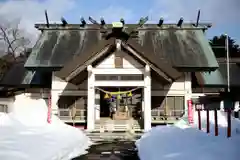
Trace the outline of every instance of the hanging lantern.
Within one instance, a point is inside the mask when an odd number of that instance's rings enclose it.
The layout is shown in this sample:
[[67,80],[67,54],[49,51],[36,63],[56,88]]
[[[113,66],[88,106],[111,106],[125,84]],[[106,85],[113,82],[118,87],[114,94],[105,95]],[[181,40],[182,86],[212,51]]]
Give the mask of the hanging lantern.
[[110,98],[108,94],[106,93],[104,97],[104,99],[109,99]]
[[130,97],[132,97],[132,92],[129,92],[127,96]]

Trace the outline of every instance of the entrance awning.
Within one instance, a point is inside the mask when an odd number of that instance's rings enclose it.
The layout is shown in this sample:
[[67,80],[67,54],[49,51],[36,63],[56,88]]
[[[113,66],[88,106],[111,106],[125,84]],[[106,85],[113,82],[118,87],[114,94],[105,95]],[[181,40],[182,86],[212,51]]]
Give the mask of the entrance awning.
[[[219,87],[226,88],[227,86],[227,64],[225,63],[220,63],[219,65],[219,69],[215,70],[217,71],[211,72],[195,73],[198,85],[205,87]],[[230,63],[229,65],[230,77],[230,87],[240,87],[240,67],[238,64],[234,63]]]

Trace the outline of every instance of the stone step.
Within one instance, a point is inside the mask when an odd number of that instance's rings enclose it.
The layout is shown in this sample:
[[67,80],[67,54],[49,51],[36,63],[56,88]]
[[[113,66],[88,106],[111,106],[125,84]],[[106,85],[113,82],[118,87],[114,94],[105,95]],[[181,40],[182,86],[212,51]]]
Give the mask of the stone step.
[[91,140],[95,142],[98,141],[114,140],[115,139],[130,140],[134,140],[134,136],[135,138],[136,136],[135,134],[131,134],[128,132],[124,132],[126,133],[87,133],[87,135]]

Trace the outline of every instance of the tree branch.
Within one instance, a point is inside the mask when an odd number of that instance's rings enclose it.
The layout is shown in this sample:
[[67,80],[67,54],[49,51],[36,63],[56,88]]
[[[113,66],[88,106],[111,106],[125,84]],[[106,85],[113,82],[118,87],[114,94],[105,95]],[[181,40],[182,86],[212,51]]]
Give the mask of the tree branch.
[[18,23],[17,25],[13,24],[16,22],[11,23],[13,22],[10,23],[6,21],[6,23],[2,23],[5,25],[0,25],[0,41],[1,41],[5,42],[3,44],[2,42],[4,50],[3,48],[3,50],[7,51],[7,54],[11,54],[14,58],[15,60],[16,58],[16,56],[22,54],[23,51],[24,53],[26,49],[28,44],[30,43],[30,41],[24,37],[21,33],[19,28],[18,27]]
[[7,42],[8,46],[8,50],[11,49],[12,51],[12,53],[11,53],[14,58],[15,59],[16,59],[15,54],[10,41],[5,31],[1,25],[0,27],[1,32],[2,30],[4,40]]

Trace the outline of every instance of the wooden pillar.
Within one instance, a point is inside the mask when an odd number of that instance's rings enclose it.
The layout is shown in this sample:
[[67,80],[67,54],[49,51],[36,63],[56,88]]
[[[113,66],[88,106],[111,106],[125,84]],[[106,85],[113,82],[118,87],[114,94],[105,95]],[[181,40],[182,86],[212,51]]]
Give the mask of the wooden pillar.
[[215,109],[214,112],[215,126],[215,136],[218,136],[218,118],[217,114],[217,112],[218,114],[217,109]]
[[95,106],[95,85],[94,87],[95,78],[94,74],[92,72],[92,66],[90,65],[87,67],[88,71],[88,95],[87,100],[88,98],[87,109],[87,130],[89,131],[93,131],[95,126],[94,127],[95,123],[95,116],[94,118],[95,112],[94,110]]
[[142,103],[141,108],[141,119],[144,119],[144,86],[141,93],[142,98],[142,102],[140,103]]
[[227,128],[227,136],[228,138],[231,137],[231,109],[227,109],[227,125],[228,123]]
[[98,90],[96,90],[95,97],[95,118],[96,120],[100,120],[100,91]]
[[151,80],[150,69],[149,65],[147,65],[145,66],[144,81],[144,131],[146,132],[150,130],[151,128]]
[[207,127],[206,125],[207,129],[206,127],[207,133],[210,133],[210,123],[209,110],[207,108],[206,113],[206,121],[207,125],[206,123]]
[[[185,78],[184,87],[184,102],[185,100],[184,104],[185,106],[184,108],[185,112],[183,118],[184,120],[188,121],[189,119],[189,108],[188,103],[190,99],[191,101],[192,96],[192,92],[191,81],[191,74],[189,73],[185,73],[185,77],[183,78]],[[194,110],[192,110],[192,113],[194,113]]]
[[52,113],[50,114],[57,115],[59,114],[58,106],[59,94],[62,93],[63,89],[61,89],[66,87],[64,86],[68,83],[66,82],[60,82],[59,83],[60,79],[56,77],[54,71],[52,74],[52,79],[51,94],[50,92],[51,96],[51,107]]
[[199,109],[197,110],[198,114],[198,126],[199,130],[202,130],[201,119],[201,110]]

